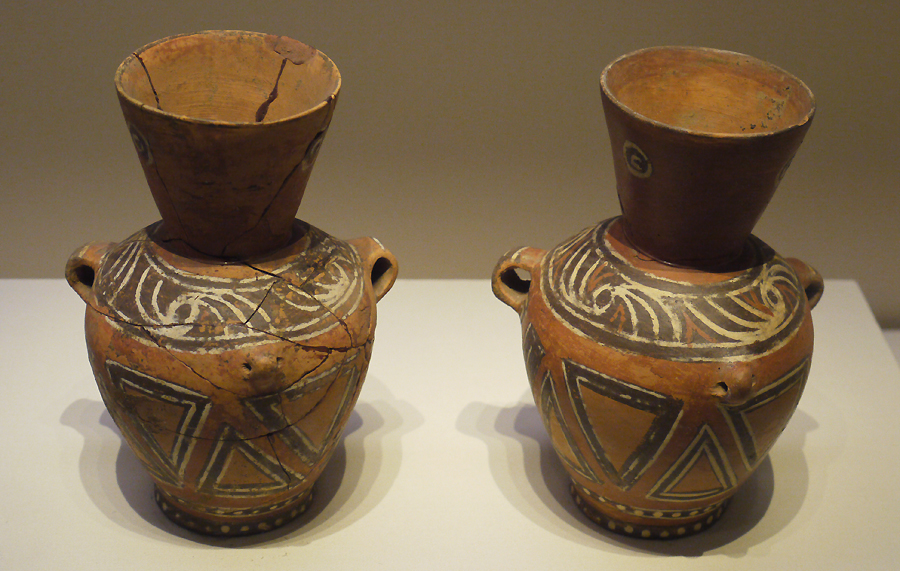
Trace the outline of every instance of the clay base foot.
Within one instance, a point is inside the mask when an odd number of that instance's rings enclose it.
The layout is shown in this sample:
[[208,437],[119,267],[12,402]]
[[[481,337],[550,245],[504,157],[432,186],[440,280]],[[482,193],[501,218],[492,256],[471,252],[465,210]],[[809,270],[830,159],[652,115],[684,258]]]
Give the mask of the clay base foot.
[[628,507],[600,497],[579,486],[572,484],[570,490],[576,504],[588,518],[600,525],[605,529],[630,537],[649,539],[674,539],[695,534],[707,528],[718,520],[728,505],[729,498],[704,508],[680,512],[671,510],[655,511],[646,511]]
[[170,520],[182,527],[201,534],[219,536],[242,536],[270,531],[291,521],[307,510],[313,498],[312,488],[300,497],[254,509],[232,510],[214,508],[204,511],[190,508],[181,500],[176,499],[156,487],[153,497],[162,511]]

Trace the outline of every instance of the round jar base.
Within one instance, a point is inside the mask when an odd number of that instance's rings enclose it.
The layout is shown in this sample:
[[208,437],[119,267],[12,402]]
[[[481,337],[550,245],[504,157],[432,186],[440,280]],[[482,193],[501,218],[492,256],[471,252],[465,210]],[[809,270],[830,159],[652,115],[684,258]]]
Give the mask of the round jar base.
[[312,487],[300,496],[262,508],[247,510],[236,510],[214,509],[205,513],[190,509],[181,502],[158,488],[154,492],[154,499],[166,517],[180,526],[200,534],[216,536],[243,536],[266,532],[282,526],[306,512],[314,496]]
[[[569,488],[576,504],[585,515],[604,529],[629,537],[648,539],[674,539],[690,536],[706,529],[719,520],[727,507],[730,499],[726,499],[701,509],[693,509],[683,512],[640,510],[619,505],[609,500],[604,499],[573,483]],[[626,519],[622,515],[630,517]]]

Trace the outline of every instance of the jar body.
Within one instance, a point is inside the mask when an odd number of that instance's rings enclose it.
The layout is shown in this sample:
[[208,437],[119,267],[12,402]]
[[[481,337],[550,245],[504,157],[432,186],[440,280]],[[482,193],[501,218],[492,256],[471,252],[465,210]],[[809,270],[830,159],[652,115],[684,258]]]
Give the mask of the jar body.
[[90,246],[73,256],[67,275],[85,275],[84,267],[93,268],[91,288],[75,283],[88,304],[85,322],[89,357],[103,400],[123,436],[156,483],[156,499],[165,514],[181,525],[208,534],[235,535],[267,531],[304,512],[315,482],[335,448],[361,388],[371,353],[376,318],[375,302],[393,283],[396,265],[374,286],[371,280],[374,261],[394,258],[370,238],[345,243],[297,220],[290,245],[262,259],[235,262],[180,256],[157,238],[155,225],[89,256]]
[[[526,367],[534,398],[557,453],[572,478],[575,500],[587,515],[610,530],[638,537],[671,538],[698,532],[719,518],[729,498],[759,465],[796,408],[808,375],[813,343],[813,330],[806,290],[794,267],[802,262],[784,260],[756,238],[749,240],[741,261],[729,269],[715,272],[670,267],[646,258],[629,245],[618,218],[591,227],[550,252],[523,249],[504,258],[495,273],[495,292],[520,311]],[[530,272],[530,285],[510,298],[502,277],[511,267]]]

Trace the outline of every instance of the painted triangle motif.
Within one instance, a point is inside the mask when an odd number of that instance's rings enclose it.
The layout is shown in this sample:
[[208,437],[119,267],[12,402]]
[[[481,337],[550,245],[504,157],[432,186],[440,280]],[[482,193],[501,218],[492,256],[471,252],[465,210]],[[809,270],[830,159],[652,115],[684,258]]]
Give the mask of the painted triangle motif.
[[[596,371],[570,360],[563,360],[563,368],[567,390],[581,430],[589,442],[595,459],[609,480],[623,489],[630,489],[653,463],[671,436],[682,414],[683,402],[676,398],[641,387]],[[603,415],[611,410],[634,411],[629,420],[611,418]],[[635,419],[644,421],[643,428],[635,428]]]
[[529,375],[535,375],[541,365],[546,352],[533,326],[529,323],[523,336],[523,347],[526,366]]
[[237,497],[249,497],[267,495],[296,485],[304,477],[292,472],[281,464],[274,455],[267,437],[248,439],[232,426],[224,423],[204,467],[198,482],[198,490],[212,494]]
[[801,396],[810,368],[810,360],[806,358],[780,379],[769,385],[747,402],[737,405],[720,404],[719,408],[726,420],[737,442],[746,469],[754,469],[765,456],[777,437],[785,427]]
[[[185,467],[199,435],[206,421],[211,404],[208,398],[203,394],[135,370],[114,361],[106,361],[106,367],[113,385],[119,390],[129,395],[140,399],[126,415],[132,417],[122,429],[129,437],[143,443],[138,448],[149,452],[154,457],[148,460],[148,469],[158,478],[171,484],[180,485],[183,480]],[[158,419],[173,419],[162,431],[151,431],[135,409],[146,406],[146,413]]]
[[649,492],[647,498],[674,501],[695,501],[715,496],[728,490],[736,485],[736,477],[720,442],[708,424],[703,424],[695,437],[680,456]]
[[550,373],[546,372],[541,387],[541,398],[540,405],[542,409],[542,416],[547,424],[547,429],[558,455],[563,462],[584,478],[597,483],[601,483],[600,478],[589,466],[586,460],[573,440],[569,429],[566,425],[553,389],[553,381]]
[[[356,362],[360,356],[361,349],[347,355],[345,359],[326,370],[298,381],[280,393],[247,399],[245,403],[255,416],[306,465],[310,467],[317,463],[337,434],[341,423],[351,406],[360,382],[360,369]],[[284,410],[289,404],[318,391],[323,393],[320,401],[311,409],[304,412],[302,417],[292,422]],[[341,390],[340,394],[329,395],[329,391],[337,390]],[[303,426],[320,428],[314,432]]]

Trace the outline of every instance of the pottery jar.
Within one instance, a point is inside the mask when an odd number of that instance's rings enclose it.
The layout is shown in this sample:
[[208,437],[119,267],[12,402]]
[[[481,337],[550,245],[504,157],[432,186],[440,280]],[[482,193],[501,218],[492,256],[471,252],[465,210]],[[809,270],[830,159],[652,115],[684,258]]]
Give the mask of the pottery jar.
[[361,389],[371,355],[376,323],[375,302],[389,291],[397,275],[397,259],[374,238],[340,240],[294,217],[333,112],[341,80],[335,66],[323,53],[291,39],[247,32],[205,32],[160,40],[134,53],[118,69],[116,85],[126,121],[162,219],[119,243],[95,242],[81,248],[67,261],[66,279],[86,303],[85,325],[89,359],[104,402],[122,435],[155,482],[155,498],[165,515],[186,528],[212,535],[241,535],[271,530],[301,514],[309,504],[314,484],[335,449]]
[[822,276],[802,261],[781,257],[751,232],[795,153],[813,117],[813,99],[805,85],[782,70],[748,56],[700,48],[667,47],[646,49],[620,58],[607,67],[602,77],[603,99],[623,213],[584,230],[549,251],[530,248],[515,249],[500,259],[493,275],[493,292],[520,315],[526,369],[536,403],[557,454],[571,477],[574,499],[587,516],[609,530],[637,538],[677,538],[703,530],[719,518],[731,497],[761,463],[797,407],[812,363],[813,329],[810,311],[823,293]]

